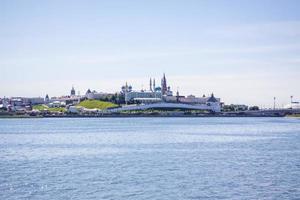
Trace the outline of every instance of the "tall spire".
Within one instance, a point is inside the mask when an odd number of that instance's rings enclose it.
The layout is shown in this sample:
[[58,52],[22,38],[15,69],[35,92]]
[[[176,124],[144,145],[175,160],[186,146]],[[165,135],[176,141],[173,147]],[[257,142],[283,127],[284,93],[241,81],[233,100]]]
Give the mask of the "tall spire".
[[75,96],[75,90],[73,85],[72,84],[71,95],[70,93],[71,96]]
[[165,75],[165,74],[164,72],[163,77],[161,81],[161,90],[163,95],[166,94],[167,90],[167,83]]

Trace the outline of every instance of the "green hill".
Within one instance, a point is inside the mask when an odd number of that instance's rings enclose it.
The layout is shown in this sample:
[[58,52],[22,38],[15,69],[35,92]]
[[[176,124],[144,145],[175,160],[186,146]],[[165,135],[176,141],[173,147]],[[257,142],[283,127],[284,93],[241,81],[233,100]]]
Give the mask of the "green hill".
[[61,107],[57,108],[50,108],[46,105],[42,104],[38,105],[34,105],[33,108],[33,109],[41,111],[46,110],[53,112],[66,112],[66,108]]
[[93,108],[101,109],[105,109],[115,107],[119,106],[115,104],[110,102],[106,102],[98,100],[85,100],[76,105],[79,106],[81,106],[88,109],[95,109]]
[[286,116],[289,117],[300,118],[300,114],[293,114],[291,115]]
[[33,109],[37,110],[41,110],[39,111],[49,109],[49,107],[43,104],[39,104],[41,105],[35,105],[34,104]]

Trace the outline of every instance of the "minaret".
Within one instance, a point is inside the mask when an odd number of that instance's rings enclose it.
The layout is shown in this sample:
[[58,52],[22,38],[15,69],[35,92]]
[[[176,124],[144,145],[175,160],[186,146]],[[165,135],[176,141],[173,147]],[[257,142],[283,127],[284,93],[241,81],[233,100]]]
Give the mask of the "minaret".
[[150,82],[149,86],[151,87],[149,87],[150,91],[154,91],[152,89],[152,79],[150,77]]

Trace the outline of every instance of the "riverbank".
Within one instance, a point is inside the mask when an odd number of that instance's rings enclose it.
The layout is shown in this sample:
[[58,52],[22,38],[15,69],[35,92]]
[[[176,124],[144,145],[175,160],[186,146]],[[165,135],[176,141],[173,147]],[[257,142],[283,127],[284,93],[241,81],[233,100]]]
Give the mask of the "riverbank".
[[56,113],[34,114],[26,114],[28,113],[20,114],[12,113],[6,112],[8,113],[1,113],[0,118],[21,118],[19,119],[28,118],[128,118],[151,117],[284,117],[288,116],[289,117],[293,117],[288,115],[277,113],[254,112],[233,112],[227,113],[229,112],[211,113],[203,113],[181,112],[172,112],[150,113],[152,112],[144,113],[108,113],[86,114],[80,114],[60,113]]
[[285,117],[291,118],[295,118],[300,119],[300,114],[294,114],[292,115],[288,115]]

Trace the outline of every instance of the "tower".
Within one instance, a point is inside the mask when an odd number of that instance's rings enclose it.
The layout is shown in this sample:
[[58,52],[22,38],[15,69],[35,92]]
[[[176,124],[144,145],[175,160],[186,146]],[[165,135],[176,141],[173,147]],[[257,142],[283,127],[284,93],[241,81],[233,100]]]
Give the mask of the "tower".
[[162,95],[165,95],[167,91],[167,83],[166,78],[164,73],[162,80],[161,81],[161,87]]
[[75,90],[73,85],[71,91],[71,96],[75,96],[76,95]]
[[153,89],[155,93],[155,87],[156,89],[155,83],[155,79],[153,79]]
[[150,81],[149,85],[150,87],[149,86],[150,91],[154,91],[152,89],[152,79],[150,77]]
[[45,101],[45,103],[49,103],[49,99],[50,101],[48,94],[46,94]]

